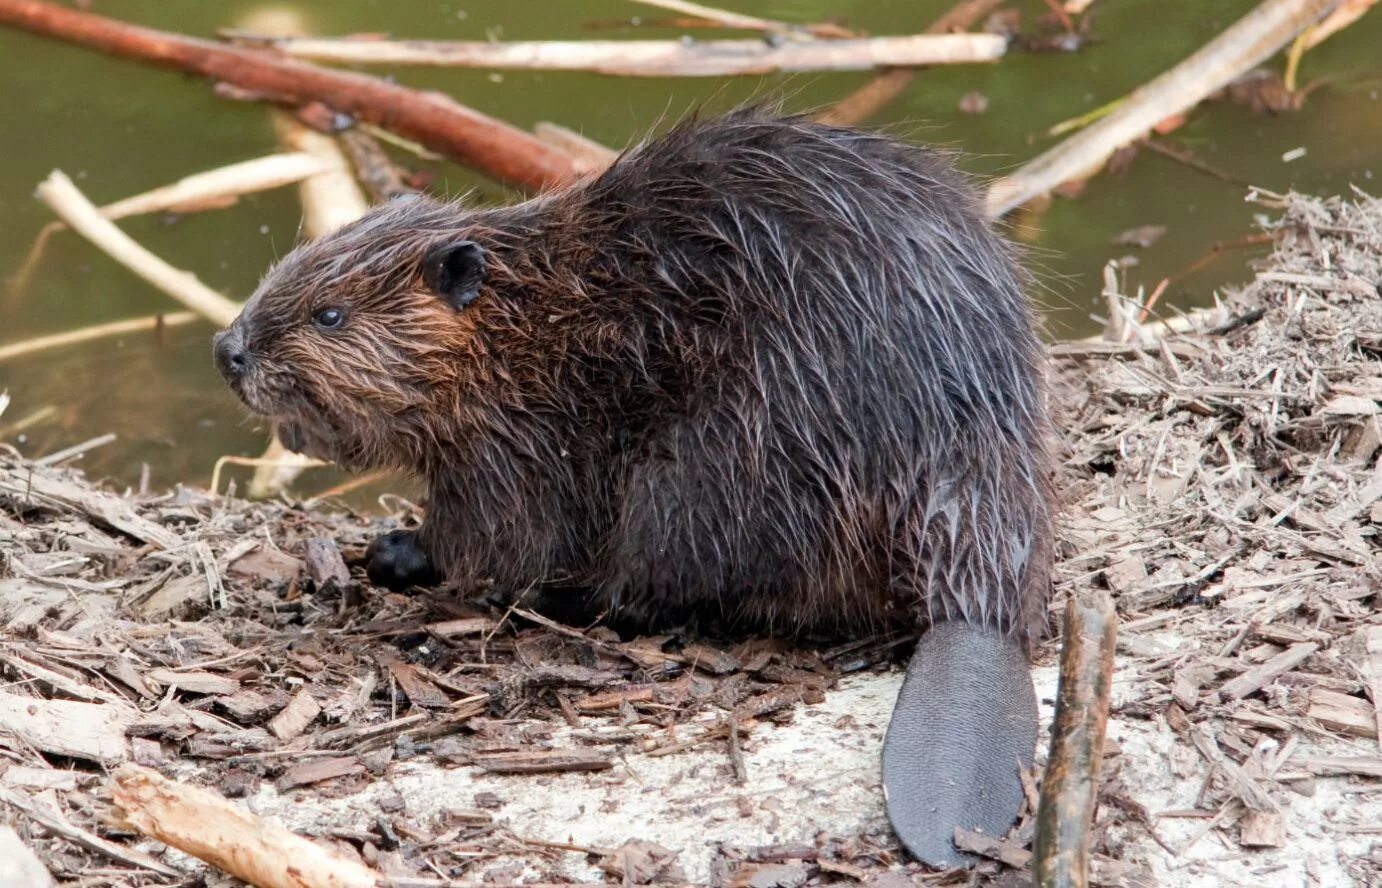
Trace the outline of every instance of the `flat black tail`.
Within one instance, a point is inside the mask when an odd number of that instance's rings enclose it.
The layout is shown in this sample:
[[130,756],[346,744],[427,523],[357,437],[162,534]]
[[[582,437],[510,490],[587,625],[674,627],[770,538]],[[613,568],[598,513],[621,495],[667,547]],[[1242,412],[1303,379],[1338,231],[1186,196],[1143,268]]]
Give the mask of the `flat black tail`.
[[919,860],[936,867],[956,867],[973,862],[972,856],[959,851],[952,842],[955,828],[962,827],[1001,838],[1016,820],[1024,796],[1017,765],[1031,768],[1037,731],[1037,703],[1026,656],[1017,640],[993,628],[952,621],[935,625],[922,636],[911,660],[888,727],[883,752],[883,783],[889,819],[902,842]]

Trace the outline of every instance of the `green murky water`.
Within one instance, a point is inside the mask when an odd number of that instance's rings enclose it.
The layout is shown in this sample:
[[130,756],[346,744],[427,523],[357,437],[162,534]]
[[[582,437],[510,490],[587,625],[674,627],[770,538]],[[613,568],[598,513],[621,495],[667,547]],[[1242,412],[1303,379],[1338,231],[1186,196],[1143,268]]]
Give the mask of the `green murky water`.
[[[94,201],[107,202],[202,170],[271,153],[275,144],[263,107],[221,100],[201,81],[21,34],[0,31],[0,278],[14,274],[49,212],[31,196],[34,185],[55,167],[68,172]],[[218,382],[208,358],[209,325],[197,324],[155,336],[143,334],[0,364],[0,385],[13,400],[0,422],[0,437],[37,456],[110,431],[119,439],[83,458],[89,472],[131,482],[147,463],[155,487],[185,480],[205,484],[219,455],[259,453],[264,437]],[[1048,147],[1045,128],[1118,97],[1193,51],[1253,5],[1253,0],[1101,0],[1094,29],[1098,40],[1077,54],[1013,54],[999,64],[927,70],[874,123],[961,149],[972,172],[995,175]],[[1248,234],[1257,208],[1243,202],[1244,188],[1144,151],[1126,173],[1098,177],[1078,200],[1060,200],[1038,220],[1034,243],[1048,292],[1040,294],[1053,336],[1083,335],[1095,330],[1101,267],[1111,258],[1137,253],[1130,280],[1150,287],[1187,267],[1213,243]],[[1299,114],[1266,118],[1224,103],[1201,108],[1176,137],[1206,162],[1237,179],[1275,190],[1341,193],[1353,185],[1376,192],[1382,175],[1382,12],[1375,12],[1305,57],[1301,81],[1328,78]],[[718,109],[767,91],[786,90],[791,108],[827,105],[867,80],[867,74],[822,74],[777,78],[630,80],[587,75],[404,69],[393,72],[405,84],[445,90],[467,104],[525,127],[550,119],[616,147],[699,104]],[[97,0],[95,12],[203,36],[270,5],[295,9],[314,33],[386,31],[403,36],[468,39],[675,37],[676,30],[610,24],[662,13],[624,0],[303,1],[296,3]],[[237,300],[249,294],[265,265],[292,245],[300,218],[295,193],[288,189],[246,198],[230,209],[176,218],[138,218],[121,225],[149,248]],[[13,295],[0,291],[0,343],[168,309],[167,299],[68,233],[56,238],[26,289]],[[835,16],[875,34],[918,32],[952,0],[726,0],[733,9],[802,23]],[[1214,287],[1243,277],[1244,252],[1235,252],[1169,288],[1162,303],[1185,307],[1209,302]],[[453,166],[439,166],[436,184],[450,194],[476,188],[476,200],[507,200],[503,191]],[[1164,225],[1168,233],[1148,249],[1112,245],[1115,234],[1142,225]],[[957,103],[970,90],[988,97],[986,114],[960,114]],[[1026,32],[1045,7],[1039,0],[1019,0]],[[320,490],[333,480],[320,472],[302,479],[302,491]],[[1305,156],[1287,163],[1282,156],[1303,147]]]

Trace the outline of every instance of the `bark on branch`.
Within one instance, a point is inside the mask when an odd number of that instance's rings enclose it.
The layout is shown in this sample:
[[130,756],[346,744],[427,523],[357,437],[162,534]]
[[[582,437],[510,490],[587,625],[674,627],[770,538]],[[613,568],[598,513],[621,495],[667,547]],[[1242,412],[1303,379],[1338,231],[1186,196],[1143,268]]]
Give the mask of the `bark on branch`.
[[1065,615],[1054,731],[1038,809],[1034,867],[1036,888],[1083,888],[1087,883],[1087,860],[1093,814],[1099,785],[1098,777],[1109,711],[1117,619],[1112,601],[1106,592],[1087,597],[1074,597],[1068,602]]
[[130,24],[34,0],[0,0],[0,24],[63,40],[116,55],[211,78],[257,98],[294,106],[317,102],[420,143],[503,182],[534,191],[571,180],[577,173],[573,160],[563,152],[514,127],[462,105],[439,93],[419,91],[360,74],[330,70],[261,50],[225,45]]

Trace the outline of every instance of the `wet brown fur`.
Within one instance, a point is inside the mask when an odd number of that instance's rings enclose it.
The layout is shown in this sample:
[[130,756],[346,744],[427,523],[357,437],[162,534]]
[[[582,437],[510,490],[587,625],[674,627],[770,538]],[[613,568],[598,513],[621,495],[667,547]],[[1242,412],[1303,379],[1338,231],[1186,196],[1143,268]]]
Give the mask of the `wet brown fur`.
[[[715,120],[688,122],[632,151],[591,181],[507,208],[474,210],[424,199],[396,200],[330,237],[299,247],[270,272],[236,324],[252,365],[237,387],[249,407],[283,422],[307,451],[357,467],[394,466],[417,472],[429,485],[428,514],[418,540],[451,579],[491,578],[503,589],[558,584],[645,625],[695,614],[785,628],[956,619],[1000,627],[1029,645],[1044,627],[1051,558],[1051,489],[1039,345],[1020,270],[983,218],[973,189],[937,154],[899,141],[749,109]],[[456,311],[423,284],[420,265],[430,249],[461,239],[485,249],[487,275],[476,302]],[[340,330],[319,331],[310,319],[325,306],[348,312]]]

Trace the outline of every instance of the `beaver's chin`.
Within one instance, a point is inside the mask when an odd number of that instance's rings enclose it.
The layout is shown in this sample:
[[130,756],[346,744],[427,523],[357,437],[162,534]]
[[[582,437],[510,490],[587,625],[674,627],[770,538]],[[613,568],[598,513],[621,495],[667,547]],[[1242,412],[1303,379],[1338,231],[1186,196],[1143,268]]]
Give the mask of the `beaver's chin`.
[[334,435],[326,435],[319,430],[299,421],[280,419],[277,424],[277,433],[280,441],[289,451],[322,460],[336,462],[342,461],[342,447]]

